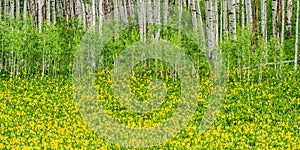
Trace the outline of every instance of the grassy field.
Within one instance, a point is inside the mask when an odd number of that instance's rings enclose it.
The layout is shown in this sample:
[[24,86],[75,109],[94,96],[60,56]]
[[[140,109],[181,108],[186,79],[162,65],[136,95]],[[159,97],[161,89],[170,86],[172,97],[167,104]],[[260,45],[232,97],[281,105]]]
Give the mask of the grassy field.
[[[209,78],[202,76],[201,91],[202,95],[199,101],[199,105],[197,111],[187,127],[171,140],[150,149],[179,149],[190,147],[193,149],[205,148],[216,149],[225,148],[244,149],[248,148],[261,149],[277,148],[284,149],[298,149],[300,141],[300,95],[299,97],[300,89],[299,75],[295,72],[285,71],[282,79],[275,78],[273,74],[267,71],[261,84],[258,83],[255,73],[253,73],[258,71],[254,69],[249,78],[239,81],[238,76],[234,75],[234,70],[227,82],[227,92],[225,100],[218,117],[211,127],[204,133],[198,135],[198,127],[209,99]],[[64,149],[70,148],[101,149],[118,149],[123,148],[118,145],[112,144],[104,140],[90,129],[84,122],[79,113],[74,99],[72,85],[72,76],[60,76],[54,77],[37,75],[29,77],[11,77],[7,75],[2,75],[0,82],[0,149],[41,149],[45,148]],[[171,114],[177,107],[167,107],[170,109],[162,109],[152,114],[154,117],[145,122],[141,116],[121,111],[121,108],[115,106],[113,97],[109,91],[107,95],[100,93],[100,100],[106,104],[106,108],[108,113],[113,115],[116,120],[130,127],[147,126],[152,126],[170,117],[163,114]],[[96,87],[98,91],[105,90],[104,85],[109,85],[108,75],[102,72],[97,79],[98,83]],[[146,98],[147,95],[140,94]],[[164,116],[159,118],[155,116]],[[172,101],[171,97],[168,101]]]

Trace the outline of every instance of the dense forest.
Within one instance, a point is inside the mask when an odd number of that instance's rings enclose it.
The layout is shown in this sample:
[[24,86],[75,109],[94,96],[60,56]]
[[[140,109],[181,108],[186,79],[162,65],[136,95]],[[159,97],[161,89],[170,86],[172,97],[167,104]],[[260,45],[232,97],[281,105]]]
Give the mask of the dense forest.
[[[167,10],[169,6],[174,6],[180,10],[188,10],[193,18],[193,24],[202,26],[206,29],[210,45],[218,45],[223,52],[224,58],[227,58],[228,71],[232,68],[238,68],[241,70],[246,70],[257,67],[261,70],[268,65],[273,66],[276,72],[276,76],[282,72],[282,67],[286,64],[294,64],[294,69],[297,69],[298,51],[298,2],[293,2],[289,0],[268,1],[264,0],[237,0],[221,1],[211,0],[201,1],[197,0],[177,1],[133,1],[129,0],[119,1],[115,0],[111,1],[95,0],[86,1],[76,0],[2,0],[0,4],[1,32],[1,63],[0,70],[9,72],[18,75],[20,71],[28,74],[35,72],[50,73],[55,74],[59,70],[69,71],[72,61],[73,55],[82,37],[87,29],[97,25],[100,29],[105,20],[114,19],[120,19],[125,22],[137,13],[133,11],[139,11],[138,14],[145,14],[138,17],[141,22],[139,29],[141,40],[145,34],[147,26],[156,23],[158,24],[168,18]],[[141,9],[136,10],[134,6],[137,4]],[[262,75],[264,71],[260,71]]]

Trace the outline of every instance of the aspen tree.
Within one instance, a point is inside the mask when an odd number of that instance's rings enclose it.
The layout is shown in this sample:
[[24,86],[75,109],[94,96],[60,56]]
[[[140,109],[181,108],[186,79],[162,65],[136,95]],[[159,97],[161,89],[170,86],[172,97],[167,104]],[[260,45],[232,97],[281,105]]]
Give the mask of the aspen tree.
[[296,23],[296,32],[295,47],[294,62],[294,69],[297,70],[297,66],[298,64],[297,65],[298,57],[298,47],[299,33],[299,8],[300,10],[299,6],[300,8],[299,3],[300,3],[298,0],[297,3],[297,8]]
[[288,36],[290,36],[292,31],[292,0],[286,0],[287,11],[286,14],[286,28],[288,31]]

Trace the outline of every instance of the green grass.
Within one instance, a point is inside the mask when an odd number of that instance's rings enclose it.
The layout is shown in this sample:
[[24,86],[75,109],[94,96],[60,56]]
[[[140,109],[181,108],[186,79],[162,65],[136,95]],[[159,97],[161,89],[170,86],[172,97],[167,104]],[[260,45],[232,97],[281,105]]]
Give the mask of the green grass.
[[[237,148],[241,149],[250,148],[269,149],[267,148],[297,149],[300,141],[300,117],[299,74],[286,70],[282,80],[274,77],[273,73],[267,71],[266,75],[270,74],[270,77],[264,78],[262,84],[258,84],[255,74],[256,70],[251,73],[250,78],[244,79],[240,82],[237,75],[232,74],[230,79],[227,83],[227,94],[223,105],[217,119],[209,129],[204,133],[198,135],[198,127],[206,107],[205,104],[209,98],[209,91],[205,83],[201,84],[207,91],[202,91],[203,95],[203,100],[199,99],[199,106],[197,111],[190,122],[187,127],[169,141],[150,149],[162,149],[185,148],[190,147],[195,149],[202,148]],[[55,77],[47,76],[37,76],[27,77],[17,77],[2,76],[0,82],[0,149],[7,148],[7,149],[18,148],[85,148],[90,149],[94,148],[115,149],[121,149],[119,145],[107,142],[95,133],[86,124],[81,117],[74,99],[72,85],[72,78],[69,76],[59,76]],[[108,110],[117,121],[131,127],[151,126],[158,124],[169,116],[165,114],[164,119],[160,119],[154,116],[160,116],[164,114],[172,113],[177,108],[170,108],[170,111],[158,111],[152,114],[154,117],[150,118],[146,123],[139,119],[146,116],[120,112],[121,107],[111,107],[114,98],[107,97],[100,101],[105,103]],[[98,89],[106,90],[106,88],[99,86]],[[108,82],[106,79],[101,82]],[[108,75],[102,74],[104,77]]]

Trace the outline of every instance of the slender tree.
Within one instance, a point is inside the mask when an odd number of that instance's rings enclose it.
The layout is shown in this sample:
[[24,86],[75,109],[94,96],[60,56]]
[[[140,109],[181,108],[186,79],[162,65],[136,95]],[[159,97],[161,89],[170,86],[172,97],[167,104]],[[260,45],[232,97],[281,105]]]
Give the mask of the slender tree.
[[160,4],[160,0],[156,0],[155,3],[155,19],[156,23],[158,26],[158,31],[156,32],[156,36],[155,37],[157,41],[158,41],[160,37],[161,23],[160,8],[161,7]]
[[4,0],[4,17],[6,17],[8,10],[8,0]]
[[[0,19],[2,22],[2,7],[3,9],[2,5],[2,1],[0,1]],[[1,72],[1,68],[0,70]],[[2,63],[1,62],[1,64],[2,64]]]
[[268,63],[268,50],[267,45],[268,47],[267,42],[268,38],[267,29],[267,0],[262,0],[261,3],[261,16],[262,20],[261,27],[262,36],[264,37],[264,58],[266,63]]
[[264,55],[259,57],[261,58],[260,61],[260,69],[259,80],[261,84],[262,76],[262,69],[263,65],[262,58],[263,56],[265,60],[267,63],[267,18],[266,3],[267,1],[265,0],[261,0],[261,28],[262,36],[264,39],[264,49],[262,53]]
[[20,18],[20,1],[18,0],[14,1],[16,2],[16,20],[18,21]]
[[24,24],[26,24],[27,12],[28,12],[27,8],[28,10],[27,4],[28,6],[27,0],[24,0],[23,7],[23,16]]
[[47,24],[50,24],[50,20],[51,22],[50,18],[51,14],[50,13],[50,0],[46,0],[46,20]]
[[191,3],[190,3],[192,11],[192,21],[193,27],[196,27],[197,25],[196,11],[195,2],[195,0],[191,0]]
[[286,12],[286,28],[288,31],[287,35],[290,36],[292,31],[292,0],[286,0],[287,11]]
[[179,15],[178,13],[179,19],[179,24],[178,31],[179,29],[178,34],[179,38],[181,34],[181,28],[180,28],[182,21],[182,10],[183,12],[182,7],[182,0],[178,0],[178,9]]
[[[203,26],[204,28],[203,24],[202,15],[200,8],[200,4],[199,0],[195,0],[196,4],[196,9],[197,19],[197,23],[198,21],[200,28],[201,26],[202,31],[201,32],[201,36],[204,37],[204,33]],[[182,13],[182,10],[181,11]]]
[[99,33],[101,33],[103,23],[104,19],[103,8],[103,0],[99,0]]
[[277,11],[278,6],[276,5],[278,5],[278,1],[276,0],[272,0],[272,23],[273,27],[272,25],[273,33],[273,37],[275,37],[276,39],[277,35],[277,25],[278,17],[277,19],[278,9]]
[[[132,1],[131,0],[127,0],[129,8],[128,6],[129,10],[130,17],[131,19],[134,18],[134,6]],[[155,2],[155,1],[154,0],[154,2]]]
[[[252,4],[253,8],[252,6],[253,12],[253,31],[252,31],[254,35],[255,33],[259,33],[259,15],[258,11],[259,5],[259,0],[253,0],[253,6]],[[253,40],[253,45],[255,45],[256,41],[257,40]],[[258,46],[259,44],[259,39],[257,44]],[[258,39],[260,35],[258,34]]]
[[[126,3],[127,5],[126,0],[123,0],[122,8],[122,12],[124,15],[124,23],[128,23],[128,17],[127,7]],[[152,16],[152,11],[151,14]]]
[[282,56],[283,58],[284,41],[285,25],[285,14],[284,16],[285,12],[285,4],[282,0],[281,6],[282,4],[282,10],[281,14],[282,14],[281,18],[282,16],[281,21],[282,21],[281,26],[281,40],[280,55],[280,77],[282,77],[282,70],[283,60]]
[[223,0],[223,31],[226,38],[228,35],[228,14],[227,11],[228,13],[227,7],[228,9],[228,1],[227,0]]
[[113,2],[113,6],[114,10],[113,8],[114,12],[113,10],[114,14],[114,19],[119,19],[119,15],[118,6],[118,1],[116,0],[112,0]]
[[82,13],[81,11],[82,16],[81,14],[82,18],[83,26],[85,29],[87,27],[86,22],[86,12],[85,8],[86,8],[84,3],[82,1],[81,5],[82,5],[81,9],[82,7]]
[[146,10],[147,8],[147,13],[146,14],[148,23],[151,24],[153,23],[153,12],[151,0],[147,0],[147,5]]
[[57,10],[57,16],[60,18],[62,18],[63,14],[62,15],[62,10],[60,9],[62,9],[61,5],[61,1],[59,0],[57,0],[56,5],[55,3]]
[[143,15],[144,17],[143,12],[143,8],[142,4],[143,6],[143,2],[144,1],[140,0],[137,2],[138,6],[137,4],[138,10],[138,21],[139,31],[140,37],[140,41],[143,41],[144,40],[143,33],[144,29],[143,28],[143,22],[144,22],[143,18],[144,20]]
[[122,4],[122,0],[119,0],[118,3],[118,9],[120,18],[125,24],[125,22],[124,12]]
[[243,30],[245,27],[245,5],[244,1],[246,0],[242,0],[241,3],[241,24]]
[[[206,27],[208,42],[209,49],[212,50],[210,49],[214,46],[215,42],[215,38],[214,27],[213,28],[214,24],[213,22],[214,20],[214,15],[211,13],[213,13],[212,6],[213,6],[212,4],[212,0],[209,0],[205,1],[205,13],[206,23]],[[208,52],[212,55],[212,51]]]
[[240,5],[240,0],[235,0],[236,6],[235,4],[236,12],[236,19],[239,23],[240,19],[240,7],[241,3]]
[[143,32],[144,42],[146,42],[147,36],[147,5],[145,0],[142,0],[142,7],[143,21]]
[[299,9],[300,5],[298,0],[297,3],[297,8],[296,23],[296,32],[295,47],[294,62],[294,69],[297,70],[297,66],[299,65],[297,63],[298,59],[298,42],[299,38],[298,40],[299,36],[299,13],[300,7]]
[[91,16],[92,18],[92,25],[91,23],[92,27],[95,27],[96,23],[96,17],[95,4],[95,0],[91,0],[91,4],[92,12]]
[[42,0],[38,0],[38,13],[37,11],[38,18],[38,24],[39,32],[41,32],[42,28],[42,13],[43,1]]
[[14,13],[15,9],[14,11],[15,5],[14,0],[10,0],[10,16],[13,20],[14,16]]
[[235,4],[236,6],[235,0],[230,0],[228,1],[229,9],[229,23],[231,35],[233,38],[233,40],[236,40],[236,13]]
[[87,22],[87,26],[90,27],[91,27],[92,23],[92,12],[91,5],[92,4],[88,3],[86,5],[86,12],[87,18],[86,16]]
[[250,31],[253,32],[253,22],[252,7],[251,0],[246,0],[246,17],[247,15],[246,19],[247,17],[247,22],[249,26]]
[[74,6],[74,0],[70,0],[69,4],[70,6],[69,5],[70,14],[70,18],[72,18],[75,14],[74,9],[75,11]]
[[55,8],[56,4],[55,6],[56,0],[51,0],[51,5],[52,9],[51,7],[52,11],[52,21],[55,25],[56,21],[56,6]]
[[168,21],[168,0],[165,0],[164,3],[164,13],[163,20],[163,24],[166,25]]
[[215,38],[216,44],[217,44],[219,37],[218,38],[219,32],[218,28],[219,30],[219,26],[218,11],[218,0],[214,0],[213,7],[214,21],[214,28]]
[[223,39],[223,0],[221,0],[220,3],[220,10],[221,8],[220,15],[220,24],[219,22],[220,26],[220,30],[219,35],[220,33],[219,37],[220,35],[220,41],[224,40]]

